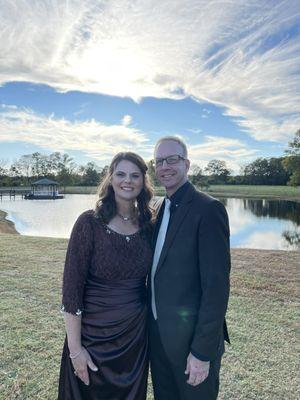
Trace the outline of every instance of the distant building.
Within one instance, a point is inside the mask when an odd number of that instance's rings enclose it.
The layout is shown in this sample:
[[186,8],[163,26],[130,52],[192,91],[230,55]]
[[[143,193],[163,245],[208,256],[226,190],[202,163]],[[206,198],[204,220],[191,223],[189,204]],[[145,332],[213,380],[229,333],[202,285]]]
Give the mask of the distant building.
[[59,184],[56,182],[52,180],[46,178],[42,178],[32,183],[30,193],[25,195],[25,199],[60,199],[64,198],[64,196],[60,194],[59,195],[58,188]]

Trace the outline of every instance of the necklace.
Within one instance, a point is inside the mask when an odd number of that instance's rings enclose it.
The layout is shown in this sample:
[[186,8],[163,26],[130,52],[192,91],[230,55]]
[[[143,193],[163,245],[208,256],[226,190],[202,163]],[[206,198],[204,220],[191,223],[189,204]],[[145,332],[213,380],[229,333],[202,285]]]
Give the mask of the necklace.
[[124,216],[118,212],[117,211],[117,215],[124,221],[128,221],[133,219],[133,216]]

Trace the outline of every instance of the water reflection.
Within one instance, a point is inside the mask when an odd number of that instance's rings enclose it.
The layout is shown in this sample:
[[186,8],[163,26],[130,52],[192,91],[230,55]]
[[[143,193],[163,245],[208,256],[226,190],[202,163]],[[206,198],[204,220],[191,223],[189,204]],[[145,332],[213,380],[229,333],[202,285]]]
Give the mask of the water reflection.
[[299,248],[300,248],[300,233],[295,231],[296,232],[284,231],[282,235],[291,246],[295,246]]
[[246,210],[241,199],[229,198],[219,198],[226,208],[229,215],[231,237],[234,238],[241,232],[246,229],[254,225],[255,227],[256,222],[253,218],[253,216],[250,210]]
[[72,227],[78,216],[85,210],[93,208],[96,200],[96,195],[66,195],[65,199],[57,200],[23,200],[17,197],[15,200],[3,199],[0,203],[0,209],[9,213],[7,218],[15,223],[17,231],[23,235],[36,236],[57,237],[61,237],[65,238],[69,237]]
[[[289,201],[281,201],[253,199],[242,199],[229,198],[220,199],[225,205],[229,215],[231,235],[231,247],[242,247],[266,249],[274,249],[295,250],[300,249],[300,203]],[[16,228],[21,234],[39,236],[62,237],[69,237],[71,229],[79,214],[83,211],[93,207],[96,199],[96,195],[68,195],[62,200],[47,200],[43,201],[37,200],[27,201],[19,199],[12,201],[4,198],[0,204],[0,209],[7,212],[10,220],[15,221]]]
[[295,202],[291,201],[277,200],[254,199],[244,199],[243,201],[245,209],[251,209],[252,213],[259,217],[274,217],[278,219],[282,219],[289,220],[295,222],[299,227],[300,223],[300,203]]
[[270,230],[263,230],[260,232],[256,232],[251,234],[237,245],[231,247],[239,247],[246,248],[261,249],[284,250],[297,250],[297,245],[288,243],[285,239],[281,232],[272,231]]
[[231,236],[231,241],[232,247],[242,247],[268,249],[274,249],[295,250],[300,249],[300,232],[299,228],[300,222],[300,203],[291,201],[256,199],[220,199],[226,207],[230,218]]
[[[253,213],[259,217],[267,217],[276,218],[282,220],[286,220],[294,222],[297,227],[300,225],[300,203],[290,201],[276,200],[260,200],[244,199],[244,203],[245,209],[249,208]],[[300,248],[300,233],[295,230],[286,230],[282,232],[282,237],[285,241],[285,243],[294,248]]]

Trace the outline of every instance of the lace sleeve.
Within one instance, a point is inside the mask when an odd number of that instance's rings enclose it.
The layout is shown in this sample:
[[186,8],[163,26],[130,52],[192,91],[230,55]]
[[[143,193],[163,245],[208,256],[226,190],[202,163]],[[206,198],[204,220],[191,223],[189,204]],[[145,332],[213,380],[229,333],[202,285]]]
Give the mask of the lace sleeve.
[[93,244],[93,230],[90,212],[85,212],[78,218],[73,228],[68,245],[63,276],[62,295],[62,306],[61,311],[65,311],[76,315],[80,315],[83,309],[83,294],[86,277],[89,269]]

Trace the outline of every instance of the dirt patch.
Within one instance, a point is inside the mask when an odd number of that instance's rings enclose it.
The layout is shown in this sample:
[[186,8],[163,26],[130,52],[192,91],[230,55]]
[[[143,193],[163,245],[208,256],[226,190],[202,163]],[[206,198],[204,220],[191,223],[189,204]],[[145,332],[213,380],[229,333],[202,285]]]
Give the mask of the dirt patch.
[[15,226],[13,222],[6,219],[7,213],[3,211],[0,210],[0,234],[19,234],[15,228]]

